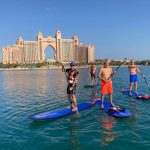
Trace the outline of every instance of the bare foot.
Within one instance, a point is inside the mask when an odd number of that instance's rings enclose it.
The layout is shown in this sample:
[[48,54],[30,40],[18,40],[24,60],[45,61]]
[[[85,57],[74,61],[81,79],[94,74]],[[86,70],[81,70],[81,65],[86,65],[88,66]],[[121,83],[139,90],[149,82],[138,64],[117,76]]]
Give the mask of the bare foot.
[[132,96],[132,92],[130,90],[129,95]]
[[139,95],[139,93],[137,92],[134,93],[137,95]]
[[91,102],[92,104],[96,104],[94,103],[96,102],[94,98]]
[[76,107],[71,110],[73,111],[77,111],[79,109]]
[[111,103],[111,106],[114,107],[115,107],[115,104]]
[[104,108],[103,102],[101,105],[101,108]]

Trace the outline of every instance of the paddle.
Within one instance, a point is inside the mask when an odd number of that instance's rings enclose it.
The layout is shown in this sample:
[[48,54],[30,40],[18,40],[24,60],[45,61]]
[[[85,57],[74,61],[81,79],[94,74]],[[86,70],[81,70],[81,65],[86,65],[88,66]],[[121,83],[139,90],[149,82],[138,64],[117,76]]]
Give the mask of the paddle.
[[[62,66],[62,71],[65,72],[66,80],[68,80],[67,73],[66,75],[66,70],[63,64]],[[73,94],[71,90],[71,98],[73,99],[73,95],[72,94]],[[77,106],[77,101],[76,104],[75,104],[73,101],[74,105],[76,105],[76,108]],[[78,109],[78,107],[76,112],[79,114]],[[73,89],[72,88],[72,90],[73,90]]]
[[67,81],[67,77],[66,70],[63,64],[62,65],[62,72],[65,72],[66,79]]
[[140,70],[143,75],[142,75],[147,86],[150,91],[150,87],[144,74],[141,70],[141,68],[138,70]]
[[[125,61],[127,58],[125,58],[119,65],[115,70],[114,72],[116,72],[121,66]],[[108,79],[108,80],[115,74],[112,73]]]
[[150,87],[145,76],[143,76],[145,82],[148,87],[148,88],[150,91]]
[[115,70],[116,72],[118,70],[125,61],[127,58],[125,58],[119,65]]

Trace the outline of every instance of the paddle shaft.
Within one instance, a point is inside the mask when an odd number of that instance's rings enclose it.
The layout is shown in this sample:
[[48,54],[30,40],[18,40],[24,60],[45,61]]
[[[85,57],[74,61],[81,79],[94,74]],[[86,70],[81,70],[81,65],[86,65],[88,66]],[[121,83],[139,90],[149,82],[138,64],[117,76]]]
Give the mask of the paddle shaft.
[[127,58],[125,58],[115,70],[116,72],[118,70],[125,61]]
[[[115,72],[118,70],[125,61],[127,58],[125,58],[119,65],[115,70]],[[113,72],[108,79],[106,80],[108,80],[113,76]]]
[[139,69],[141,72],[143,77],[146,84],[149,90],[150,90],[150,87],[145,76],[144,75],[144,74],[141,70],[141,68]]
[[145,82],[147,85],[148,86],[149,86],[147,81],[146,78],[147,77],[143,77],[145,81]]

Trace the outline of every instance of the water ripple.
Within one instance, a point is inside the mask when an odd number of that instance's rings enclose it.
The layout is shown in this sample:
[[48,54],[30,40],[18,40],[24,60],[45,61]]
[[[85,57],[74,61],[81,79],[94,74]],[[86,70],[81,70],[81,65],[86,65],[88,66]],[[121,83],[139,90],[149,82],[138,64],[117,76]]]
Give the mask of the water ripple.
[[[101,111],[97,105],[81,112],[79,116],[75,115],[67,116],[63,118],[52,120],[37,122],[31,121],[31,115],[67,106],[68,104],[66,96],[66,83],[64,74],[59,70],[50,70],[18,71],[0,71],[0,78],[1,82],[0,89],[0,117],[1,121],[0,126],[0,146],[5,150],[9,149],[14,150],[21,149],[25,150],[42,149],[65,149],[99,149],[125,149],[121,147],[126,142],[126,149],[135,149],[135,147],[140,147],[140,149],[148,149],[150,145],[149,134],[150,127],[149,126],[150,122],[149,117],[150,113],[149,109],[150,101],[141,101],[131,97],[123,96],[119,90],[128,86],[128,79],[127,68],[124,67],[120,69],[118,73],[113,77],[114,93],[114,103],[126,108],[132,112],[134,116],[127,119],[117,119],[107,115],[105,112]],[[90,76],[87,69],[80,69],[79,82],[77,88],[77,96],[78,102],[82,102],[89,101],[97,95],[98,88],[85,89],[83,84],[89,84]],[[145,93],[149,93],[143,79],[139,76],[139,89]],[[142,70],[148,77],[147,79],[150,84],[150,67],[146,67]]]

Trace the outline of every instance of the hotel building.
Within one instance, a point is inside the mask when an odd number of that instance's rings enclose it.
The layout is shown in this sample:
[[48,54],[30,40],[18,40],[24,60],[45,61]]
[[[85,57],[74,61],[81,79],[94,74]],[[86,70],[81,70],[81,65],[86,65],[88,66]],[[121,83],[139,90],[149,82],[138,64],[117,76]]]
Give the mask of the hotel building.
[[72,61],[88,63],[89,62],[93,62],[94,60],[94,46],[89,44],[90,45],[86,45],[79,43],[78,38],[77,36],[73,36],[73,38],[71,39],[63,39],[60,31],[57,31],[54,38],[50,36],[46,37],[43,37],[43,35],[40,31],[37,35],[37,40],[35,41],[24,41],[22,37],[19,37],[16,43],[16,44],[2,48],[2,63],[5,64],[16,64],[21,63],[19,64],[32,63],[30,64],[35,63],[44,62],[46,57],[45,56],[45,51],[46,47],[50,46],[53,48],[54,52],[54,60],[57,61],[64,63],[66,63]]

